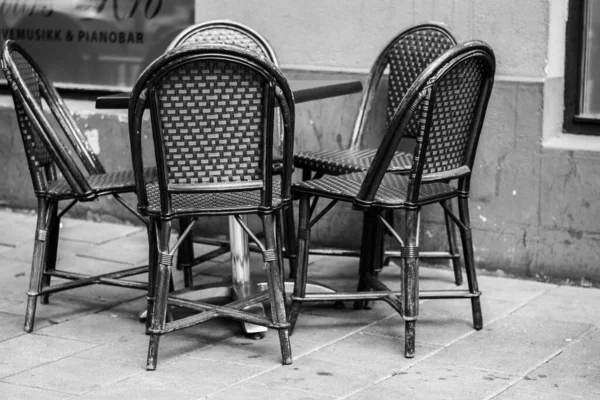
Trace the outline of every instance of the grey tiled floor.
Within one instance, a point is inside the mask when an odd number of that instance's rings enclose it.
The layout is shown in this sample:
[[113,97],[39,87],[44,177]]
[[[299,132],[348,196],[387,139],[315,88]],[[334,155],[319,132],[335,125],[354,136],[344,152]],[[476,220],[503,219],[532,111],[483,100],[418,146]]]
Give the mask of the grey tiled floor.
[[[144,370],[148,339],[136,316],[144,305],[143,292],[106,286],[93,286],[53,295],[49,305],[39,305],[34,333],[25,334],[22,329],[35,220],[34,216],[0,210],[0,399],[241,399],[446,399],[600,399],[600,290],[559,286],[522,280],[480,276],[485,327],[479,332],[473,331],[468,300],[422,301],[417,331],[417,356],[413,359],[403,358],[403,320],[387,305],[379,302],[372,310],[354,311],[350,305],[343,309],[308,306],[301,315],[292,340],[294,363],[290,366],[281,366],[277,335],[270,331],[263,340],[246,339],[237,323],[218,319],[162,337],[158,370],[150,373]],[[59,250],[59,267],[76,271],[107,271],[129,265],[144,264],[147,253],[145,231],[139,227],[65,219]],[[353,288],[358,261],[346,258],[312,257],[311,278],[338,288]],[[453,288],[449,269],[421,268],[421,287]],[[228,274],[227,256],[196,269],[196,282]],[[399,268],[392,266],[384,270],[383,279],[390,286],[398,285]],[[261,259],[252,255],[254,274],[260,275]],[[181,273],[176,270],[176,285],[181,286]]]

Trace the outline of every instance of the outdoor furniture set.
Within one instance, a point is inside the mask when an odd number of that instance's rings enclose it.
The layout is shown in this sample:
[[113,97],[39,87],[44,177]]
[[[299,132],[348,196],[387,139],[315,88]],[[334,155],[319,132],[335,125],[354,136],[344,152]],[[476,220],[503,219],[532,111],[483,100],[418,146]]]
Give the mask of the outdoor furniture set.
[[[147,291],[146,331],[149,336],[148,370],[156,369],[160,336],[221,316],[254,325],[278,330],[283,364],[292,364],[290,337],[304,302],[354,301],[354,308],[368,308],[371,301],[384,300],[405,320],[405,357],[414,357],[419,299],[470,299],[475,330],[484,327],[475,270],[468,200],[476,150],[494,80],[495,58],[492,49],[481,40],[458,44],[445,26],[424,23],[399,33],[380,53],[367,78],[349,149],[294,152],[295,103],[354,92],[362,87],[356,82],[295,91],[279,68],[274,52],[262,36],[241,24],[229,21],[212,21],[191,27],[178,36],[166,52],[142,72],[130,94],[99,99],[96,106],[119,108],[118,101],[127,108],[133,171],[106,172],[50,80],[21,46],[10,40],[5,43],[1,61],[12,95],[38,205],[36,233],[24,330],[32,332],[38,296],[44,304],[52,293],[94,284],[118,285]],[[56,260],[61,218],[75,203],[91,201],[103,196],[113,196],[148,227],[149,265],[92,276],[57,269]],[[360,256],[357,292],[345,293],[307,285],[311,229],[338,201],[348,203],[364,217],[360,251],[318,250],[322,253]],[[462,284],[461,263],[454,230],[459,229],[468,290],[419,291],[419,258],[449,258],[453,267],[457,286]],[[448,242],[448,252],[419,252],[420,211],[423,205],[439,204],[444,212]],[[194,285],[191,267],[231,250],[233,281],[220,285]],[[375,94],[387,79],[387,127],[378,149],[364,149],[362,145]],[[230,217],[230,240],[205,239],[193,234],[195,222],[210,214]],[[250,289],[248,251],[261,252],[267,276],[266,290]],[[378,278],[378,273],[391,257],[400,259],[401,277],[400,290],[389,289]],[[141,142],[150,129],[154,148],[153,167],[144,166]],[[225,289],[233,299],[225,304],[208,301],[210,290]],[[215,251],[195,257],[193,250],[194,240],[219,246]],[[170,278],[174,267],[183,268],[185,288],[176,291]],[[168,318],[170,305],[194,311],[190,316],[175,320]],[[245,217],[251,213],[261,217],[262,233],[251,232]],[[383,237],[387,234],[401,245],[397,251],[385,248]],[[119,196],[124,193],[136,193],[138,206],[131,206]],[[258,316],[254,307],[268,302],[271,311]],[[126,278],[147,272],[148,284]],[[284,259],[289,260],[291,283],[285,282]],[[292,182],[293,169],[302,169],[302,181]],[[178,240],[170,240],[174,220],[179,226]],[[294,214],[293,200],[299,200],[298,228]],[[141,122],[144,113],[150,113],[151,129]],[[407,140],[413,150],[405,152],[396,151]],[[319,198],[330,201],[316,213]],[[402,220],[394,219],[394,211],[403,209]],[[286,289],[293,292],[286,310]],[[208,293],[194,297],[189,295],[205,289]],[[51,284],[52,277],[68,280]],[[451,204],[457,198],[458,216]]]

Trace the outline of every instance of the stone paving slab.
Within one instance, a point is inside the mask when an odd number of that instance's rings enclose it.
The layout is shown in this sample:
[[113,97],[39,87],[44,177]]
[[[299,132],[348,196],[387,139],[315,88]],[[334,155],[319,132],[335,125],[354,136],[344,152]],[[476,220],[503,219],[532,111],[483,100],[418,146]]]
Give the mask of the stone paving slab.
[[555,320],[600,324],[600,312],[598,312],[598,304],[600,304],[600,290],[596,289],[562,286],[553,289],[538,297],[516,312],[517,315],[531,317],[543,316]]
[[404,339],[395,337],[372,335],[362,332],[358,332],[320,349],[310,356],[318,359],[346,364],[349,368],[358,367],[368,367],[376,369],[381,368],[394,372],[402,370],[418,362],[422,359],[430,356],[441,349],[441,346],[427,343],[419,340],[416,345],[416,354],[415,358],[409,359],[404,357]]
[[82,394],[109,384],[118,382],[126,378],[141,373],[138,368],[96,360],[92,360],[73,357],[66,357],[52,363],[48,363],[11,376],[4,378],[5,382],[30,386],[54,391],[58,391],[73,394]]
[[[420,317],[417,323],[417,341],[446,346],[463,336],[470,333],[474,330],[473,326],[470,300],[463,299],[446,301],[440,300],[428,300],[420,303]],[[523,303],[516,301],[500,300],[483,297],[481,301],[484,326],[520,307]],[[404,337],[404,323],[400,315],[396,314],[368,328],[365,332],[373,334],[397,337]]]
[[520,399],[526,400],[541,399],[587,399],[591,400],[600,398],[600,370],[596,369],[583,368],[553,363],[545,363],[530,373],[522,379],[495,398],[497,400]]
[[214,394],[209,398],[216,400],[228,400],[238,398],[242,398],[246,400],[262,400],[266,399],[273,400],[328,400],[335,399],[335,397],[303,391],[293,390],[287,387],[276,386],[272,386],[251,381],[243,383],[243,389],[237,386],[234,386]]
[[211,360],[206,360],[189,357],[182,357],[172,362],[160,364],[155,371],[147,372],[137,369],[139,373],[126,381],[133,386],[153,388],[160,390],[171,390],[175,392],[194,394],[199,398],[218,391],[267,370],[266,367],[255,366]]
[[544,360],[557,352],[571,341],[588,332],[592,326],[588,324],[576,324],[550,320],[526,318],[514,315],[510,315],[484,327],[481,331],[475,332],[452,344],[436,354],[436,360],[452,365],[459,359],[461,364],[477,368],[517,375],[525,372],[539,361]]
[[0,382],[0,393],[7,399],[16,399],[39,400],[63,400],[72,399],[74,395],[66,393],[47,390],[38,388],[15,384]]
[[93,343],[52,337],[37,334],[19,335],[11,340],[0,342],[0,354],[2,354],[2,358],[0,362],[0,376],[6,377],[2,379],[7,382],[11,380],[11,375],[47,364],[95,346]]
[[[417,351],[415,359],[404,359],[404,322],[388,304],[376,301],[371,310],[354,310],[350,301],[343,307],[305,305],[291,339],[294,364],[282,367],[278,336],[271,329],[261,341],[245,338],[238,323],[220,318],[161,337],[158,371],[145,371],[148,338],[137,316],[145,307],[145,292],[108,286],[91,286],[52,295],[48,305],[38,305],[35,331],[29,335],[22,331],[29,275],[35,215],[0,211],[0,232],[14,232],[0,238],[0,399],[183,399],[382,399],[402,397],[418,399],[600,399],[600,313],[600,290],[570,287],[483,275],[479,277],[484,317],[484,330],[473,331],[469,300],[421,300],[421,317],[417,324]],[[59,250],[59,268],[85,273],[103,272],[146,263],[147,251],[143,227],[65,219]],[[355,290],[358,264],[357,258],[317,256],[310,258],[310,278],[342,290]],[[421,289],[455,289],[452,270],[448,266],[430,268],[424,262],[420,270]],[[194,269],[195,282],[211,282],[230,275],[228,254]],[[393,262],[379,276],[389,287],[399,287],[401,269]],[[252,253],[251,258],[253,277],[264,277],[261,255]],[[174,270],[175,287],[182,287],[182,272]],[[195,245],[198,254],[210,246]],[[185,315],[181,310],[173,310],[177,317]],[[132,279],[146,281],[144,274]]]
[[464,365],[458,361],[453,364],[437,363],[433,357],[406,370],[396,374],[378,384],[363,390],[348,398],[354,400],[365,399],[388,399],[397,398],[400,394],[404,398],[416,400],[443,399],[448,400],[483,399],[488,394],[501,389],[515,377],[505,373],[491,372]]
[[0,231],[0,244],[12,248],[16,247],[25,242],[33,239],[36,225],[36,217],[32,215],[27,215],[19,213],[5,212],[0,211],[0,216],[2,219],[2,224],[5,226],[10,226],[10,229],[5,229]]
[[93,244],[100,245],[118,238],[123,238],[141,232],[146,236],[146,228],[141,225],[125,225],[105,222],[79,221],[75,224],[70,223],[71,220],[63,222],[64,229],[61,229],[60,238],[64,239],[83,242]]
[[311,356],[306,356],[295,361],[293,365],[274,369],[255,378],[255,381],[273,387],[283,387],[295,390],[335,397],[343,397],[386,377],[392,374],[383,367],[375,369],[357,365],[349,366],[345,363],[319,359]]

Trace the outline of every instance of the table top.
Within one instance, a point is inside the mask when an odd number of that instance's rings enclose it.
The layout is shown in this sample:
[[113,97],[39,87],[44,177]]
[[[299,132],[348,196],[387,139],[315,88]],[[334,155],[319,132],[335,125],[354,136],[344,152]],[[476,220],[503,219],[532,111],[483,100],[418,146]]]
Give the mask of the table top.
[[[361,92],[363,88],[362,83],[357,80],[295,80],[289,80],[290,87],[294,93],[295,104],[316,100],[346,95]],[[129,104],[130,92],[124,92],[115,94],[97,97],[95,105],[96,109],[127,109]]]

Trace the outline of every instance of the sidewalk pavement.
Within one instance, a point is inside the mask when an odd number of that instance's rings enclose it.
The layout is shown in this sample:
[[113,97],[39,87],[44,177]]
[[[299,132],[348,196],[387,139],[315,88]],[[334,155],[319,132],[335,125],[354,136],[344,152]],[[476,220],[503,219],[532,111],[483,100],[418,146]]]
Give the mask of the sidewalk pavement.
[[[162,337],[157,371],[145,371],[148,340],[137,314],[144,306],[144,294],[137,290],[95,285],[53,295],[48,305],[39,305],[34,333],[26,334],[22,330],[36,216],[0,210],[0,399],[54,400],[65,399],[287,399],[497,399],[600,399],[600,290],[480,275],[485,329],[473,331],[469,300],[429,300],[421,302],[421,317],[417,325],[417,347],[415,359],[403,358],[403,322],[386,303],[378,302],[372,310],[335,309],[330,307],[305,307],[291,340],[295,363],[282,367],[277,335],[271,330],[262,341],[246,338],[236,322],[218,319]],[[98,271],[146,264],[147,250],[145,229],[133,226],[64,219],[59,248],[59,268],[81,271]],[[312,257],[311,278],[338,288],[353,288],[356,279],[357,260],[350,258]],[[421,268],[421,288],[453,288],[451,269]],[[195,269],[196,283],[229,274],[228,254]],[[382,272],[384,282],[393,287],[399,287],[399,269],[393,265]],[[261,256],[252,255],[253,274],[260,275]],[[176,286],[181,288],[181,271],[176,271]]]

